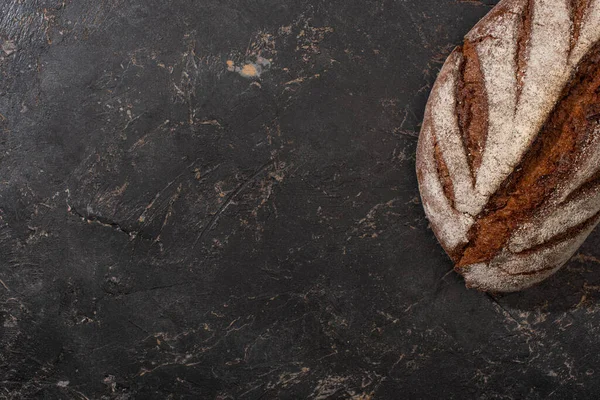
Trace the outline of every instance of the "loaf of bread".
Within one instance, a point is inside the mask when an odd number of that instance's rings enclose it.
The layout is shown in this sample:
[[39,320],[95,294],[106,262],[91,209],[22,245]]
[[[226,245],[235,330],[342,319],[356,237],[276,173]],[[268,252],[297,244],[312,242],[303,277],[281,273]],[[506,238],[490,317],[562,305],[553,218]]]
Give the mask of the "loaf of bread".
[[521,290],[546,279],[566,263],[600,221],[600,0],[503,0],[467,34],[463,44],[451,53],[441,70],[428,100],[417,150],[417,173],[423,205],[433,231],[455,265],[455,270],[464,276],[467,286],[490,292],[508,292]]

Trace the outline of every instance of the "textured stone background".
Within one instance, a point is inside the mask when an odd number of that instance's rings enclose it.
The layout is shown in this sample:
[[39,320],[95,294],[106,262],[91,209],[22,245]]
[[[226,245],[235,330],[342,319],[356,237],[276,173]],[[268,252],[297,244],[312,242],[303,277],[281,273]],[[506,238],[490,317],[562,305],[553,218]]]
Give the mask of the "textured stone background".
[[540,286],[516,295],[492,296],[466,289],[428,228],[418,197],[413,155],[427,93],[446,55],[496,1],[420,0],[4,0],[0,12],[0,399],[274,399],[523,398],[534,399],[595,398],[600,392],[600,306],[600,231],[593,234],[565,269]]

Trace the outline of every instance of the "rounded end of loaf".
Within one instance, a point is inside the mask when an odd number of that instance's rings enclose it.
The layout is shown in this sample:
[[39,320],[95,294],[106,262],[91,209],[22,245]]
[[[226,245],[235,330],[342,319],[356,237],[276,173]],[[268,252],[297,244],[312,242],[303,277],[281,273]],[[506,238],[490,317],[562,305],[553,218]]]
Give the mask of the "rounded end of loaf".
[[500,293],[507,293],[520,291],[526,289],[539,283],[556,272],[562,266],[559,265],[553,268],[541,270],[531,273],[523,274],[509,274],[497,266],[491,265],[488,263],[478,263],[455,268],[456,272],[460,273],[465,279],[466,286],[483,292]]

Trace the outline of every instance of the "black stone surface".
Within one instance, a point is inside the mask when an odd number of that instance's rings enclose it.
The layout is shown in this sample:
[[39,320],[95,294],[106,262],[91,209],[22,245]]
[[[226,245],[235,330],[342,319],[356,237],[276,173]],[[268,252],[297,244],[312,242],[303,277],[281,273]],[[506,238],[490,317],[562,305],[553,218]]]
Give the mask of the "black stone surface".
[[[466,289],[428,227],[419,200],[413,157],[425,102],[442,60],[496,1],[418,0],[3,0],[0,7],[0,398],[13,399],[434,399],[442,398],[535,399],[597,398],[600,391],[600,295],[600,231],[593,234],[566,268],[538,287],[517,294],[493,296]],[[238,70],[250,62],[263,68],[260,77],[243,77]]]

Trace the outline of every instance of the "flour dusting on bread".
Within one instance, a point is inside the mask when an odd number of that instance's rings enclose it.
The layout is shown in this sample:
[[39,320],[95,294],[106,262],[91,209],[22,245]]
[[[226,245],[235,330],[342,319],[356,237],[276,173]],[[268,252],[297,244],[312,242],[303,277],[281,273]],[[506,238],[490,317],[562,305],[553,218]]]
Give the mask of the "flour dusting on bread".
[[442,69],[428,101],[417,153],[417,170],[423,203],[434,233],[470,286],[481,290],[502,292],[520,290],[539,282],[554,273],[568,260],[598,223],[600,217],[600,0],[503,0],[465,36],[465,43],[451,54]]

